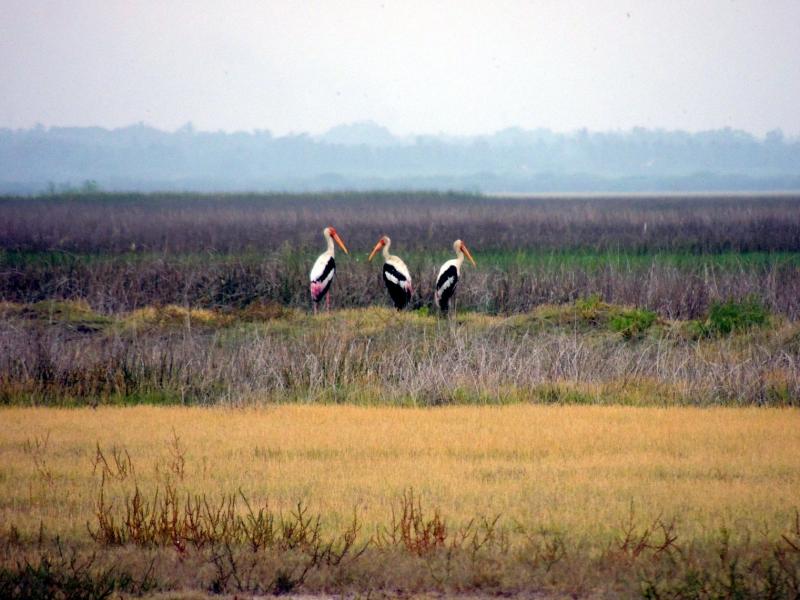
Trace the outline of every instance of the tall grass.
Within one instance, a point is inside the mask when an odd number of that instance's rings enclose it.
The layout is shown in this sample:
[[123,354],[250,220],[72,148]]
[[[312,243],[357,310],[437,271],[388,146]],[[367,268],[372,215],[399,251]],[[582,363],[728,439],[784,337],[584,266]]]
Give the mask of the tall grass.
[[[495,314],[525,313],[540,305],[566,303],[598,293],[612,303],[631,305],[655,311],[667,318],[697,318],[705,314],[713,302],[756,297],[773,312],[796,320],[800,315],[800,262],[793,256],[760,256],[725,255],[685,258],[681,255],[630,256],[626,255],[507,255],[495,262],[478,254],[479,268],[465,267],[457,293],[458,308]],[[275,302],[292,308],[309,308],[308,273],[312,258],[286,251],[259,257],[192,256],[186,257],[121,255],[113,257],[38,255],[8,253],[0,256],[0,298],[14,302],[27,303],[50,299],[85,300],[95,309],[107,314],[133,310],[151,305],[177,304],[189,307],[220,309],[240,309],[254,302]],[[379,270],[357,255],[338,258],[336,279],[331,290],[334,308],[389,305]],[[411,306],[433,308],[434,279],[440,263],[449,258],[404,254],[417,289]]]

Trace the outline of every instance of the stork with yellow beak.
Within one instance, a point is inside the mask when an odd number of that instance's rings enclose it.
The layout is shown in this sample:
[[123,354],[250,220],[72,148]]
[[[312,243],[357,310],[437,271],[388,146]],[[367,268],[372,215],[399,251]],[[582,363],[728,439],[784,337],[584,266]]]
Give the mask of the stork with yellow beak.
[[435,301],[442,312],[446,314],[449,309],[449,303],[455,291],[460,275],[461,267],[463,263],[465,255],[474,266],[476,265],[474,260],[465,244],[460,240],[456,240],[453,244],[453,248],[456,253],[456,258],[448,261],[443,264],[438,273],[436,282]]
[[334,245],[334,239],[341,248],[345,254],[349,254],[345,244],[339,236],[334,227],[327,227],[322,231],[327,244],[327,249],[316,260],[310,272],[310,292],[313,304],[314,315],[317,313],[317,305],[324,297],[326,300],[326,309],[330,311],[330,297],[329,290],[335,274]]
[[391,244],[391,239],[384,234],[379,240],[368,257],[369,262],[381,248],[384,259],[383,272],[383,279],[390,296],[397,310],[401,310],[407,305],[411,298],[413,290],[410,273],[404,262],[398,257],[389,253],[389,249]]

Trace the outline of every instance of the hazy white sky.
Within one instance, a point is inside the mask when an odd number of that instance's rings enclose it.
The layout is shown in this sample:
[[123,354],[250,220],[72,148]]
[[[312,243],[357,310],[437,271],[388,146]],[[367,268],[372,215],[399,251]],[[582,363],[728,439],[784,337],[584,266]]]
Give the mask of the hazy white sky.
[[396,133],[486,133],[510,126],[605,130],[638,126],[696,130],[730,126],[761,134],[777,126],[792,136],[800,133],[800,0],[572,2],[470,1],[228,1],[0,0],[0,127],[28,127],[34,124],[123,126],[141,121],[160,128],[174,129],[189,121],[203,130],[323,131],[338,123],[370,119],[387,126]]

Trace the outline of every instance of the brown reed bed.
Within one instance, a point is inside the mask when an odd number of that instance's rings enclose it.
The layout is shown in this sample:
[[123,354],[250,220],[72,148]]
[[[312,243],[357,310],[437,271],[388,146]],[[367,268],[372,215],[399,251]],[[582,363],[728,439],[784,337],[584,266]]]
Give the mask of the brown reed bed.
[[546,250],[580,249],[649,252],[661,250],[704,252],[800,251],[800,197],[793,195],[695,195],[502,198],[458,194],[411,192],[221,195],[205,194],[79,194],[33,198],[0,197],[0,239],[5,250],[44,251],[58,250],[79,253],[125,253],[138,251],[179,254],[196,252],[239,253],[244,251],[269,252],[288,247],[295,251],[312,251],[320,246],[320,229],[334,223],[352,247],[368,250],[380,234],[389,233],[408,250],[448,250],[450,241],[461,237],[484,251],[531,249]]

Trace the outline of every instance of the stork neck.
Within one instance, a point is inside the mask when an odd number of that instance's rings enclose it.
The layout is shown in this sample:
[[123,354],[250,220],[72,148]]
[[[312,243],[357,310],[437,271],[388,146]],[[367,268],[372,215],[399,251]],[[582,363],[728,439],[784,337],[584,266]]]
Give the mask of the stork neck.
[[329,234],[326,229],[324,236],[326,241],[327,247],[327,248],[326,252],[331,255],[333,255],[335,251],[334,244],[334,242],[330,234]]
[[388,261],[392,256],[389,252],[389,247],[390,249],[391,242],[389,241],[383,246],[382,250],[382,254],[384,258],[384,259]]
[[463,263],[465,257],[464,253],[459,246],[454,248],[456,254],[456,258],[455,260],[459,271]]

